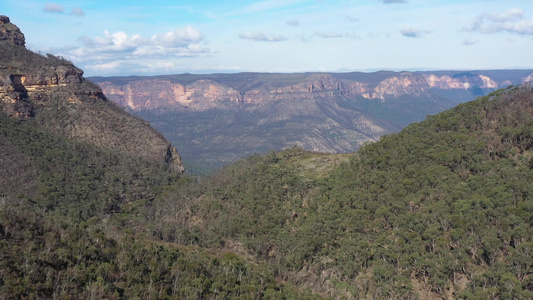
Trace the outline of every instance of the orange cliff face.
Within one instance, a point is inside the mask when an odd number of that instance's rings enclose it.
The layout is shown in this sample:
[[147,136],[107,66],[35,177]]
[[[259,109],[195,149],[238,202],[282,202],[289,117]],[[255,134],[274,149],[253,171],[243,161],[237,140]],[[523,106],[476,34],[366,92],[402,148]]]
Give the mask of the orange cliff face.
[[[124,107],[135,110],[162,108],[180,108],[201,111],[217,107],[222,104],[227,105],[257,104],[294,98],[304,99],[316,97],[333,98],[340,89],[340,83],[327,74],[317,78],[312,78],[308,81],[296,84],[272,88],[260,87],[241,92],[233,88],[211,80],[200,79],[186,85],[171,82],[167,80],[154,79],[134,81],[119,86],[111,81],[104,81],[96,83],[102,88],[105,95],[114,102]],[[351,89],[361,89],[357,85]]]
[[182,143],[182,154],[196,165],[218,166],[258,152],[297,146],[307,150],[327,153],[348,152],[356,151],[362,144],[378,140],[381,135],[395,132],[413,122],[421,121],[428,115],[434,114],[498,88],[523,82],[524,78],[531,74],[531,70],[506,70],[502,71],[471,71],[401,72],[383,71],[371,73],[303,73],[289,74],[277,73],[195,74],[165,75],[139,78],[133,77],[94,77],[95,83],[100,85],[108,99],[132,110],[155,126],[176,144]]
[[46,101],[42,101],[47,98],[59,88],[63,87],[67,88],[72,87],[83,86],[83,88],[78,88],[65,99],[70,102],[81,102],[81,95],[93,98],[103,97],[103,94],[97,86],[91,85],[84,85],[83,71],[71,65],[62,65],[58,66],[48,66],[30,70],[17,68],[11,68],[8,66],[0,66],[0,104],[3,103],[3,111],[9,115],[24,119],[33,116],[35,107],[38,106],[46,105]]
[[[480,74],[456,76],[408,72],[401,72],[372,83],[362,81],[343,79],[337,79],[334,75],[326,74],[310,74],[298,83],[291,83],[274,85],[264,84],[257,84],[250,88],[243,88],[231,87],[222,81],[218,82],[214,79],[199,79],[187,84],[183,84],[166,79],[160,79],[156,76],[148,79],[130,81],[122,85],[109,80],[97,82],[107,97],[114,102],[124,107],[134,110],[165,108],[185,109],[196,111],[203,111],[220,106],[253,104],[260,105],[266,102],[300,99],[313,99],[317,98],[334,100],[339,97],[352,98],[358,97],[370,100],[386,101],[385,99],[397,98],[406,95],[422,96],[429,93],[431,89],[454,90],[468,90],[472,88],[491,89],[497,89],[511,84],[512,80],[498,82],[488,76]],[[520,82],[525,82],[528,78],[522,78]]]
[[161,108],[188,107],[195,110],[204,110],[214,106],[220,101],[228,101],[237,103],[241,100],[241,96],[237,91],[233,89],[209,80],[199,80],[187,85],[183,85],[178,83],[172,83],[166,80],[138,80],[121,86],[108,81],[98,83],[107,97],[122,106],[135,110],[150,108]]

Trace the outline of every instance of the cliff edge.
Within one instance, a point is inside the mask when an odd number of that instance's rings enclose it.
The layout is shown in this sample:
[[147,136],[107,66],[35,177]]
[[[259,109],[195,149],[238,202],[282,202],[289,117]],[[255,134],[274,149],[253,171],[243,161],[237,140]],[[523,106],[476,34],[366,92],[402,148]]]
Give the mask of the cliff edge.
[[107,100],[99,87],[83,77],[83,71],[64,58],[49,54],[45,55],[38,54],[26,49],[24,35],[17,26],[11,23],[8,17],[0,15],[0,110],[11,117],[32,121],[47,129],[76,141],[91,143],[104,148],[159,163],[164,163],[177,172],[182,173],[184,168],[177,150],[158,132],[146,122],[130,115],[113,103]]

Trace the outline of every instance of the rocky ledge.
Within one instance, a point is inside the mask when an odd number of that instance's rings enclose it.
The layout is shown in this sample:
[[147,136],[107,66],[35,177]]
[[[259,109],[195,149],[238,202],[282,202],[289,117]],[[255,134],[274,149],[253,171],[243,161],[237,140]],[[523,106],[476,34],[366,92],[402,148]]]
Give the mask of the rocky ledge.
[[[254,104],[261,105],[268,102],[301,99],[314,99],[318,98],[334,100],[340,98],[376,100],[381,101],[392,100],[405,96],[427,96],[434,90],[458,90],[467,91],[471,89],[493,90],[513,84],[518,84],[531,81],[532,75],[521,78],[510,78],[509,80],[497,81],[484,74],[453,75],[411,72],[399,72],[374,82],[366,80],[360,80],[337,78],[339,74],[318,73],[309,75],[299,82],[295,83],[288,80],[288,84],[281,83],[276,85],[260,82],[252,88],[244,89],[230,86],[236,82],[244,82],[249,80],[238,74],[228,83],[214,79],[199,79],[187,84],[179,82],[179,75],[162,78],[157,76],[140,80],[115,80],[116,78],[100,78],[96,81],[110,100],[124,107],[137,111],[164,108],[185,109],[193,111],[203,111],[219,107],[228,107],[237,105]],[[361,77],[374,76],[370,74]]]
[[11,23],[9,17],[2,15],[0,15],[0,41],[5,40],[11,41],[14,44],[20,46],[25,46],[25,39],[24,35],[17,26]]
[[120,152],[132,157],[138,157],[155,163],[165,163],[176,172],[182,173],[184,168],[177,150],[158,132],[147,123],[128,114],[122,109],[107,100],[99,87],[83,77],[83,71],[66,59],[49,54],[45,55],[38,54],[26,49],[24,36],[17,26],[11,23],[8,17],[0,15],[0,110],[10,116],[24,120],[33,119],[41,126],[55,133],[77,141],[90,143],[110,150]]

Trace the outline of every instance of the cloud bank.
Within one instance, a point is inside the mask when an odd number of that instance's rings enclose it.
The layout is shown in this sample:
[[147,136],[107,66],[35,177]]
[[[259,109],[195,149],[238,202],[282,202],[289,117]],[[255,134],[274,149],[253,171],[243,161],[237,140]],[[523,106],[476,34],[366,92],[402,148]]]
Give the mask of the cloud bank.
[[501,13],[482,14],[477,17],[467,29],[469,31],[477,32],[487,34],[506,32],[521,35],[533,35],[533,19],[525,19],[524,12],[522,9],[514,8]]
[[316,30],[315,35],[324,38],[341,38],[345,36],[341,33],[335,32],[327,32],[317,31]]
[[[166,59],[172,59],[188,57],[196,57],[210,52],[203,41],[203,36],[201,32],[191,26],[183,28],[179,28],[173,31],[165,33],[155,34],[151,37],[143,37],[137,34],[129,35],[123,31],[119,31],[112,33],[105,31],[103,36],[93,38],[85,37],[78,38],[78,45],[62,49],[63,55],[64,56],[87,65],[86,68],[93,70],[106,71],[122,67],[126,65],[140,65],[139,60]],[[164,65],[158,66],[169,68],[168,60]]]
[[238,37],[242,39],[247,39],[257,41],[275,42],[284,41],[288,38],[280,35],[269,34],[266,34],[262,32],[249,32],[238,35],[240,36]]

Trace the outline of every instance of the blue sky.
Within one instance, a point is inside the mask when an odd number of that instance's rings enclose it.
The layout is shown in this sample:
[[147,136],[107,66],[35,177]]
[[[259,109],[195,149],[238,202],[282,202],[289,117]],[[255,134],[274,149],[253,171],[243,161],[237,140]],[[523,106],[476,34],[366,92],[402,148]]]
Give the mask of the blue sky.
[[0,14],[7,15],[25,33],[28,49],[63,56],[71,60],[89,76],[174,74],[180,73],[269,72],[305,72],[320,71],[337,72],[391,70],[488,69],[533,68],[531,53],[533,46],[533,0],[350,0],[266,0],[260,1],[240,0],[152,1],[96,0],[41,1],[37,0],[0,0]]

